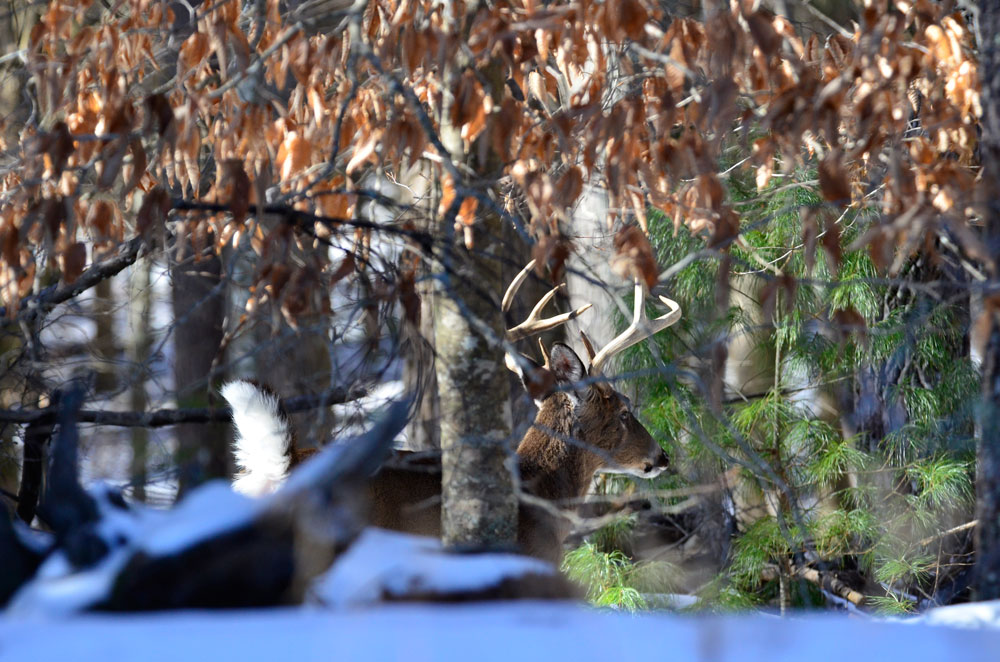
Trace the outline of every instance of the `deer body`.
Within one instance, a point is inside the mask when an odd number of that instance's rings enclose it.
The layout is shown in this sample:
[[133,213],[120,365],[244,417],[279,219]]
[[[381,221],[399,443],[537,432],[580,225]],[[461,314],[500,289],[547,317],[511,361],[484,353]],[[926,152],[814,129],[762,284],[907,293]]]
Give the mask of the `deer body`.
[[[665,453],[631,412],[627,399],[605,383],[594,383],[575,390],[554,390],[541,401],[538,415],[517,449],[519,469],[524,492],[562,507],[560,503],[584,497],[597,471],[616,471],[652,478],[669,466]],[[371,479],[368,487],[372,508],[372,525],[429,536],[440,536],[440,463],[429,457],[420,462],[400,453]],[[562,557],[561,545],[569,525],[547,508],[523,502],[519,511],[518,543],[527,554],[555,562]],[[268,421],[268,416],[281,417],[274,398],[261,388],[260,396],[236,400],[234,393],[246,394],[262,387],[246,382],[227,384],[222,393],[233,405],[235,422],[254,421],[263,429],[288,434],[288,425]],[[557,389],[569,389],[584,378],[583,363],[569,347],[557,343],[553,348],[550,369]],[[301,458],[291,440],[277,435],[272,442],[285,454],[285,464],[265,472],[270,476],[295,466]],[[258,482],[252,479],[257,466],[249,466],[250,472],[236,480],[236,488],[264,485],[257,494],[269,492],[277,481]],[[240,430],[237,440],[252,438],[259,448],[262,435]]]
[[[520,375],[527,391],[539,403],[538,415],[516,450],[523,493],[535,498],[522,499],[519,509],[518,542],[524,553],[558,563],[562,555],[562,543],[568,532],[568,522],[557,510],[585,496],[598,471],[624,473],[652,479],[670,465],[664,451],[634,416],[628,399],[599,378],[604,361],[615,353],[678,320],[681,311],[671,300],[660,298],[673,309],[658,320],[645,320],[642,288],[636,284],[635,318],[629,328],[596,354],[584,336],[591,362],[588,368],[567,344],[554,343],[543,366],[526,357],[508,357],[506,365]],[[371,478],[368,489],[372,507],[372,523],[383,528],[440,537],[441,474],[440,458],[415,462],[413,456],[398,455]],[[288,458],[283,470],[244,460],[251,454],[241,444],[254,439],[259,455],[261,430],[272,430],[290,436],[288,422],[267,419],[283,416],[275,398],[262,389],[260,398],[253,394],[259,387],[249,382],[235,382],[225,386],[222,393],[234,409],[234,421],[238,427],[236,457],[243,471],[235,483],[236,487],[274,486],[273,474],[287,470],[303,457],[296,451],[293,439],[274,434],[273,449],[281,449]],[[590,306],[542,320],[539,313],[559,288],[554,288],[536,305],[526,321],[506,332],[509,343],[565,323]],[[517,276],[503,298],[505,311],[533,265],[533,261]],[[260,425],[257,434],[242,430],[240,426],[252,421]],[[268,480],[253,480],[253,472],[267,471]],[[275,457],[283,453],[273,451],[264,455]]]

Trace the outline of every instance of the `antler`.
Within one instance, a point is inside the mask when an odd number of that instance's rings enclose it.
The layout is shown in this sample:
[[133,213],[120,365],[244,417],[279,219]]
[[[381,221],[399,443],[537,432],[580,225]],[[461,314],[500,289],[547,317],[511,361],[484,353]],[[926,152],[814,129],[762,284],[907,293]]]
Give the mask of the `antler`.
[[602,367],[610,357],[674,324],[681,318],[682,312],[680,307],[675,301],[659,295],[659,300],[670,308],[668,312],[652,320],[646,319],[645,308],[645,292],[641,283],[636,278],[635,285],[634,310],[633,319],[629,327],[595,354],[592,346],[585,334],[581,332],[585,346],[591,359],[589,371],[591,375],[600,374]]
[[[555,328],[577,317],[593,305],[588,303],[572,311],[546,318],[541,318],[541,313],[544,308],[561,289],[565,288],[565,282],[553,288],[538,301],[524,321],[506,332],[506,341],[513,342]],[[502,300],[502,310],[506,313],[509,309],[518,291],[530,272],[535,267],[535,260],[531,260],[517,275],[510,284]]]

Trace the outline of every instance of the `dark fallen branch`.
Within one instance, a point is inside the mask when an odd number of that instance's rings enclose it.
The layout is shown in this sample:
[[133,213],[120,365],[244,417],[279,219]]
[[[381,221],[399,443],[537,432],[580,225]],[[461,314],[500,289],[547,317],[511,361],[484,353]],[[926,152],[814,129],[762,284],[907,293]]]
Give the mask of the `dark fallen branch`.
[[[77,422],[122,427],[160,427],[188,423],[207,423],[230,421],[230,414],[227,407],[214,408],[162,409],[147,412],[135,411],[118,412],[102,410],[80,410],[76,418]],[[365,396],[369,391],[363,387],[332,389],[322,393],[305,395],[285,399],[280,402],[289,414],[355,401]],[[20,424],[51,424],[56,421],[57,411],[55,407],[32,410],[0,410],[0,422]]]
[[[174,509],[149,521],[140,508],[132,512],[105,492],[86,493],[80,487],[76,473],[77,431],[74,421],[85,391],[73,383],[62,393],[45,500],[41,507],[51,518],[56,540],[48,553],[61,552],[69,563],[61,575],[75,574],[88,587],[86,591],[67,592],[60,576],[32,577],[41,559],[18,535],[18,523],[0,516],[0,556],[5,564],[0,575],[0,606],[20,589],[16,608],[28,611],[44,609],[56,598],[71,609],[138,610],[177,608],[262,606],[300,602],[307,585],[356,539],[366,520],[361,487],[388,454],[393,440],[406,424],[410,401],[392,403],[370,430],[340,445],[330,446],[300,468],[279,492],[267,499],[251,500],[236,494],[220,483],[208,483],[193,491]],[[109,520],[104,519],[114,506],[122,511]],[[109,560],[111,550],[122,558]]]
[[[17,514],[25,523],[30,525],[34,518],[39,499],[41,493],[45,450],[53,433],[54,423],[36,421],[27,426],[24,433],[24,441],[21,479],[17,499]],[[54,396],[53,401],[58,402]]]
[[96,501],[80,484],[77,472],[79,464],[79,437],[76,420],[85,397],[85,386],[79,382],[72,382],[58,394],[58,431],[56,435],[43,500],[39,507],[39,512],[52,527],[57,543],[71,563],[79,567],[89,566],[97,562],[107,554],[108,546],[94,530],[100,515]]
[[406,424],[409,402],[395,402],[369,431],[341,446],[329,447],[302,466],[283,488],[259,508],[244,500],[234,503],[233,516],[208,512],[190,505],[193,500],[214,508],[221,496],[207,485],[192,493],[170,516],[168,530],[184,532],[208,516],[218,521],[217,529],[175,547],[154,540],[139,541],[135,551],[110,583],[108,593],[91,607],[99,610],[122,611],[181,608],[265,606],[300,602],[311,579],[328,568],[334,559],[351,544],[364,525],[364,508],[358,489],[385,458],[395,437]]
[[4,606],[18,589],[33,576],[44,555],[26,543],[18,533],[15,523],[8,518],[5,511],[0,508],[0,559],[3,559],[3,570],[0,574],[0,607]]
[[[116,275],[135,262],[142,254],[145,243],[142,237],[136,237],[120,245],[117,255],[92,266],[86,270],[72,283],[61,286],[53,285],[46,288],[37,294],[20,300],[18,314],[45,312],[57,305],[73,298],[103,281]],[[0,305],[0,318],[8,315],[7,307]]]

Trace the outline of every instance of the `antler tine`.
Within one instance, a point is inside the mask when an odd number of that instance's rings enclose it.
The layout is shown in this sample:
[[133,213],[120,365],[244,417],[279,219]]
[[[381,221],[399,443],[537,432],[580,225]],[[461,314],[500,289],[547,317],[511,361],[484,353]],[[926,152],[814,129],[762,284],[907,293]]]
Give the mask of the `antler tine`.
[[519,340],[557,327],[577,317],[593,306],[588,303],[572,311],[546,318],[538,319],[535,311],[522,323],[507,331],[506,338],[509,342],[515,342]]
[[681,307],[674,301],[660,295],[659,300],[670,308],[668,312],[652,320],[647,319],[645,313],[645,294],[642,284],[636,279],[635,284],[635,290],[633,320],[629,327],[606,345],[592,358],[589,372],[593,375],[599,374],[604,364],[610,357],[676,323],[682,315]]
[[549,368],[550,362],[550,357],[548,351],[545,346],[543,340],[539,337],[537,340],[540,352],[544,362],[542,367]]
[[[564,283],[553,288],[538,301],[529,314],[526,320],[506,332],[506,341],[513,342],[555,328],[577,317],[590,308],[592,304],[588,303],[572,311],[546,318],[541,317],[542,310],[553,299],[557,292],[566,287]],[[502,311],[507,312],[512,304],[513,300],[524,281],[535,264],[533,259],[512,281],[502,300]]]
[[536,260],[532,259],[515,277],[511,282],[506,291],[502,299],[502,312],[508,312],[517,293],[529,274],[536,264]]
[[586,333],[581,329],[580,331],[581,339],[584,345],[586,351],[588,355],[588,360],[592,361],[595,356],[595,352],[592,343]]

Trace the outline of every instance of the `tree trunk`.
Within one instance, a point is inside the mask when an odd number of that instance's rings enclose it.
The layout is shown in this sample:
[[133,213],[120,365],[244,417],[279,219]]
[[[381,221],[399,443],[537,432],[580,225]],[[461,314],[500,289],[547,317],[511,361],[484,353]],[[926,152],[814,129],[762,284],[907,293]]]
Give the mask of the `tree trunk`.
[[[25,119],[30,115],[30,109],[22,97],[22,91],[28,75],[21,61],[15,58],[0,66],[0,115],[3,119],[0,142],[5,142],[10,147],[16,145]],[[0,328],[0,407],[9,408],[23,405],[24,385],[16,371],[10,369],[22,345],[19,338],[20,330],[16,322],[4,321]],[[37,23],[39,9],[30,3],[4,3],[0,13],[0,43],[6,44],[3,54],[26,45],[31,28]],[[21,459],[15,440],[16,425],[0,426],[0,489],[13,494],[18,492]],[[5,501],[0,496],[0,506]]]
[[[208,407],[211,390],[217,387],[217,376],[211,374],[212,365],[223,339],[224,288],[220,287],[221,263],[217,257],[204,258],[195,262],[189,250],[184,259],[171,265],[173,289],[174,339],[174,371],[177,405],[181,408]],[[180,494],[212,477],[223,477],[229,474],[229,454],[225,426],[220,424],[181,424],[175,430],[177,443],[175,453],[179,474],[178,486]]]
[[[151,323],[152,293],[151,276],[152,261],[146,258],[135,266],[131,283],[131,293],[129,309],[129,323],[130,335],[128,352],[131,371],[129,378],[129,387],[130,407],[135,411],[145,411],[149,405],[146,386],[152,339]],[[132,496],[135,501],[145,501],[146,469],[148,450],[149,431],[143,427],[134,427],[132,431],[132,457],[130,471],[133,488]]]
[[1000,599],[1000,315],[996,307],[996,295],[1000,271],[1000,201],[996,194],[1000,187],[1000,1],[982,0],[980,4],[979,31],[981,51],[982,103],[983,109],[981,155],[983,167],[983,178],[979,189],[984,193],[986,238],[991,258],[989,290],[995,293],[984,301],[986,308],[984,313],[992,316],[991,330],[987,340],[982,367],[982,400],[977,465],[977,513],[979,524],[976,531],[976,558],[975,589],[978,600]]
[[[446,214],[440,219],[438,236],[447,237],[438,269],[440,277],[434,319],[437,381],[441,417],[440,438],[442,453],[442,542],[449,547],[513,547],[517,538],[518,502],[515,487],[517,467],[511,432],[510,390],[502,343],[505,327],[500,305],[502,293],[503,224],[499,215],[480,206],[475,222],[463,230],[472,234],[469,248],[459,245],[454,218]],[[491,115],[487,128],[476,143],[466,146],[459,127],[451,123],[454,94],[467,64],[462,57],[447,64],[440,117],[440,138],[452,162],[463,164],[461,172],[473,171],[482,191],[496,190],[499,159],[488,142],[498,115]],[[506,85],[498,61],[478,72],[498,108]],[[472,17],[458,14],[465,5],[445,3],[445,19],[456,31]],[[464,177],[456,167],[449,176]]]
[[414,451],[425,451],[440,448],[440,410],[437,391],[434,338],[434,292],[433,281],[426,279],[416,283],[416,290],[420,300],[420,320],[416,326],[408,325],[404,331],[406,335],[403,374],[405,393],[417,394],[416,413],[407,426],[407,449]]
[[117,388],[117,378],[118,352],[114,326],[114,313],[116,306],[111,279],[104,279],[93,289],[92,316],[96,325],[95,335],[92,345],[95,360],[93,366],[96,376],[94,388],[98,394],[110,394]]
[[499,300],[502,287],[500,261],[494,257],[500,254],[501,220],[493,215],[477,220],[474,252],[451,245],[444,258],[450,268],[444,277],[445,284],[438,294],[434,320],[437,355],[436,368],[441,416],[442,479],[442,530],[444,544],[452,546],[504,546],[513,544],[517,530],[517,500],[514,488],[515,454],[512,447],[508,379],[501,343],[504,332]]

